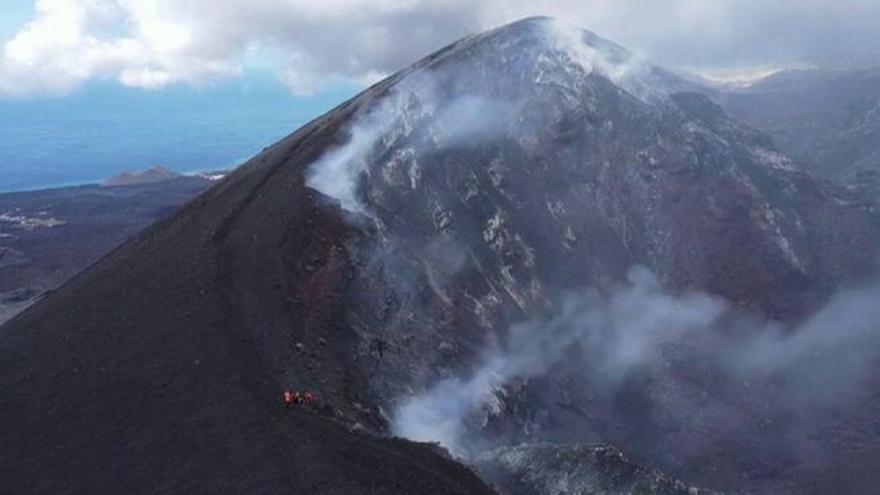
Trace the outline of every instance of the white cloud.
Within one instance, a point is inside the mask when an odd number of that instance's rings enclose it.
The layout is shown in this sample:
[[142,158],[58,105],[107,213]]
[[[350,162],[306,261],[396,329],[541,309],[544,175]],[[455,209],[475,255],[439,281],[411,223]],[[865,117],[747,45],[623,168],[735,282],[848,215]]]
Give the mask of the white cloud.
[[214,54],[192,49],[192,26],[172,20],[163,11],[160,1],[116,0],[38,0],[36,4],[36,19],[26,25],[4,45],[0,69],[0,94],[21,95],[36,93],[63,93],[71,91],[87,80],[113,78],[128,86],[154,88],[177,82],[196,83],[216,77],[231,76],[238,73],[238,68],[227,54]]
[[298,92],[316,91],[326,79],[369,80],[388,73],[445,42],[477,28],[477,23],[466,20],[475,13],[474,3],[461,0],[324,0],[320,2],[309,0],[187,0],[36,0],[36,18],[5,43],[0,60],[0,95],[19,95],[69,92],[90,79],[115,79],[129,87],[156,88],[175,83],[200,84],[242,73],[248,53],[261,52],[272,53],[279,77]]
[[462,35],[528,15],[549,14],[592,29],[665,64],[706,65],[772,62],[776,58],[834,49],[880,51],[880,36],[871,22],[880,16],[880,3],[866,0],[841,0],[834,3],[818,0],[783,1],[777,0],[558,0],[538,3],[528,0],[139,0],[36,0],[35,18],[3,45],[0,57],[0,96],[69,92],[91,79],[114,79],[130,87],[157,88],[176,83],[197,85],[240,75],[247,67],[250,53],[269,53],[277,75],[296,92],[316,92],[329,81],[345,80],[356,81],[372,80],[401,68]]

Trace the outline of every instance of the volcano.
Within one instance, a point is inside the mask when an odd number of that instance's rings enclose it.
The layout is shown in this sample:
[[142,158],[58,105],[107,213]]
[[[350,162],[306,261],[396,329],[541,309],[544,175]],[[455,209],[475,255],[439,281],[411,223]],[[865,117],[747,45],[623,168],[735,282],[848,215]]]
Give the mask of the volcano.
[[[400,400],[474,367],[490,340],[503,339],[510,327],[550,310],[562,294],[586,287],[611,292],[641,265],[670,293],[702,292],[729,302],[733,308],[779,321],[801,321],[838,290],[872,277],[880,230],[863,207],[801,170],[764,135],[733,120],[688,83],[597,36],[545,18],[531,18],[458,41],[372,87],[260,153],[173,216],[146,230],[0,329],[0,491],[12,493],[460,493],[494,493],[478,474],[435,446],[389,437]],[[712,421],[690,430],[646,419],[640,399],[656,385],[640,381],[602,402],[588,388],[566,398],[536,394],[576,379],[558,369],[505,390],[501,424],[482,424],[500,437],[547,436],[540,441],[614,442],[634,459],[714,489],[822,490],[876,486],[879,444],[858,432],[878,425],[862,419],[839,426],[844,434],[816,448],[838,449],[815,465],[780,453],[766,424],[733,438],[711,437]],[[288,408],[280,399],[285,389],[312,390],[320,408]],[[711,381],[689,362],[675,368],[681,374]],[[712,399],[741,398],[714,387]]]

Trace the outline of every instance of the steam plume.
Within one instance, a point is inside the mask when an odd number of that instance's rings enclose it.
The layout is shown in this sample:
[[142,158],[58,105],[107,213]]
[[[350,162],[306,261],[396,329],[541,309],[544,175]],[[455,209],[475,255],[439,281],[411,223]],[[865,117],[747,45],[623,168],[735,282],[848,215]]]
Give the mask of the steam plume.
[[[505,399],[505,386],[512,380],[536,377],[562,362],[574,371],[576,383],[592,383],[607,391],[616,391],[634,372],[649,369],[656,373],[664,373],[668,347],[678,353],[702,358],[721,369],[730,383],[750,383],[758,389],[763,382],[768,388],[749,392],[779,402],[772,407],[800,417],[821,412],[823,408],[841,406],[863,383],[880,351],[880,307],[876,303],[880,289],[873,287],[840,293],[812,316],[794,327],[736,315],[725,302],[700,293],[671,294],[663,290],[657,278],[645,268],[632,268],[626,283],[604,295],[592,289],[563,296],[552,315],[513,325],[503,341],[491,346],[474,372],[464,377],[444,380],[419,395],[402,399],[393,417],[393,433],[413,440],[438,442],[457,454],[467,457],[469,448],[477,444],[466,439],[479,432],[472,420],[477,414],[499,414]],[[672,382],[673,394],[686,402],[698,402],[686,384]],[[719,430],[730,426],[724,423],[735,414],[750,415],[748,410],[719,412],[716,418]],[[692,404],[662,414],[695,414],[701,408]],[[678,418],[684,425],[688,418]]]

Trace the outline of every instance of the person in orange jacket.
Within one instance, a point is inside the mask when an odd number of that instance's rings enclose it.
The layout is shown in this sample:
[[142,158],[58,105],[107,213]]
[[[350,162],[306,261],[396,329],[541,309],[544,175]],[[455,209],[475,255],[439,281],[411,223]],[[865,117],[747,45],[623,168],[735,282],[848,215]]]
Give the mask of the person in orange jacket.
[[296,404],[300,402],[300,397],[298,393],[294,391],[288,390],[283,391],[283,402],[288,406]]
[[289,407],[290,406],[299,404],[310,405],[314,405],[316,401],[314,394],[312,392],[308,391],[299,392],[287,389],[282,392],[282,399],[285,405]]

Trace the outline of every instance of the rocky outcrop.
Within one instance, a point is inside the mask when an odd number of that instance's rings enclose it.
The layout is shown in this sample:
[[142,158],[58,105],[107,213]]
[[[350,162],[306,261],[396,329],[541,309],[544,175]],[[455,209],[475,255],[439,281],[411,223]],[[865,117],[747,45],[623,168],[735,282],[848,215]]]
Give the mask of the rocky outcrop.
[[717,492],[700,489],[670,477],[655,469],[645,468],[633,462],[616,448],[604,445],[571,445],[545,444],[521,445],[498,449],[481,455],[476,463],[491,478],[498,479],[508,493],[518,495],[721,495]]
[[880,198],[877,177],[880,172],[880,75],[880,69],[874,68],[847,68],[782,71],[737,91],[720,92],[716,97],[733,115],[771,135],[782,150],[794,158],[817,177],[834,180],[863,193],[875,202]]
[[162,166],[156,166],[141,171],[131,172],[124,172],[119,175],[105,180],[101,185],[106,187],[138,185],[165,181],[177,178],[182,175]]

